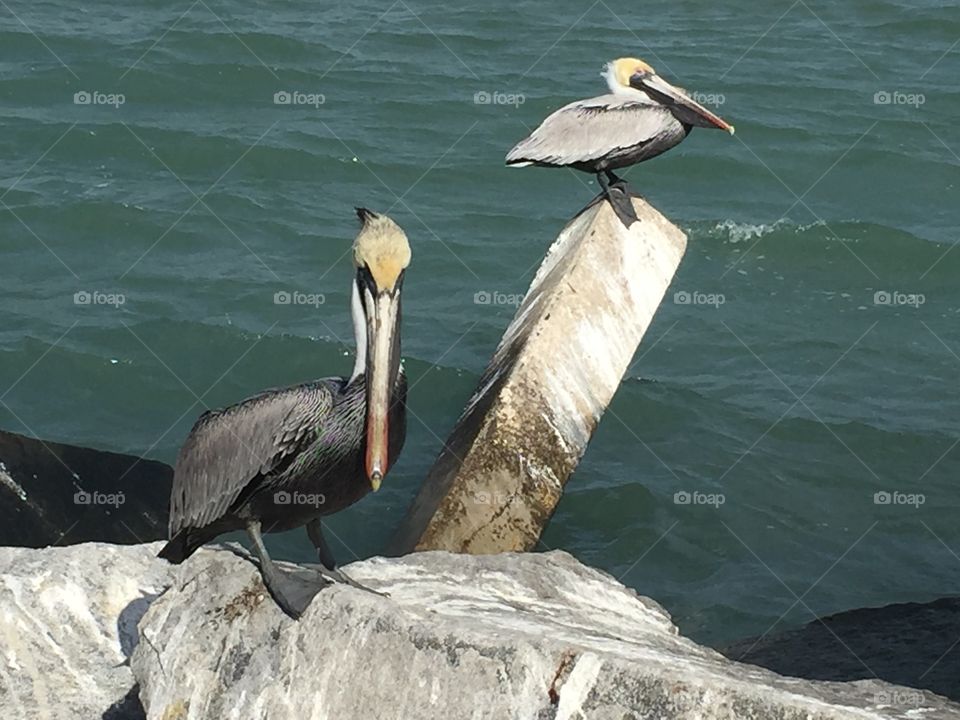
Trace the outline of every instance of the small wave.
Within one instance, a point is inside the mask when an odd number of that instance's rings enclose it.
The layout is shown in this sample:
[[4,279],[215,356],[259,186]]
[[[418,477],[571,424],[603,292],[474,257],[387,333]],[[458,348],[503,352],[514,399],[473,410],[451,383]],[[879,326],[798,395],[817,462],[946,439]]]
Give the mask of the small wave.
[[709,233],[714,236],[726,237],[727,241],[732,244],[743,242],[762,237],[774,232],[785,229],[791,230],[795,233],[800,233],[812,228],[824,225],[822,220],[807,224],[798,224],[784,218],[773,223],[761,223],[757,224],[738,222],[729,219],[716,223]]

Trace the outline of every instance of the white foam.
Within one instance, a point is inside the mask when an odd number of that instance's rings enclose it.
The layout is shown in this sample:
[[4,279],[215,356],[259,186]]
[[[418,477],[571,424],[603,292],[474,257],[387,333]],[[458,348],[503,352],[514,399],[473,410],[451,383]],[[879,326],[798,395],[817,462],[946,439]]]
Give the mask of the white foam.
[[712,233],[726,234],[731,244],[753,240],[782,229],[790,229],[797,233],[823,224],[820,220],[806,225],[799,225],[782,217],[774,223],[761,223],[755,224],[735,221],[727,219],[717,223],[712,229]]

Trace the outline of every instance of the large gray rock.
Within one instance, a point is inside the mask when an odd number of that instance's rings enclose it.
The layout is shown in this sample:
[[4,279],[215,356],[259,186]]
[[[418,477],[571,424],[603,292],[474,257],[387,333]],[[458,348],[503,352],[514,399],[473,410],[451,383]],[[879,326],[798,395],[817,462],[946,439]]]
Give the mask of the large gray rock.
[[155,557],[162,544],[124,546],[93,543],[60,548],[34,549],[0,547],[0,719],[23,720],[135,720],[143,715],[127,660],[137,642],[137,623],[152,599],[171,583],[172,566]]
[[960,717],[959,707],[933,694],[872,681],[829,683],[786,678],[756,667],[736,663],[679,636],[667,613],[653,601],[638,596],[607,575],[583,566],[566,553],[472,556],[428,552],[397,559],[372,559],[346,568],[355,579],[391,594],[385,597],[340,585],[321,590],[298,623],[282,614],[268,596],[255,569],[244,559],[226,550],[203,550],[179,569],[174,586],[154,602],[140,624],[141,641],[133,654],[132,667],[148,717],[158,720],[354,718],[366,720],[496,719],[544,720],[660,718],[817,720],[831,718],[886,718],[935,720]]

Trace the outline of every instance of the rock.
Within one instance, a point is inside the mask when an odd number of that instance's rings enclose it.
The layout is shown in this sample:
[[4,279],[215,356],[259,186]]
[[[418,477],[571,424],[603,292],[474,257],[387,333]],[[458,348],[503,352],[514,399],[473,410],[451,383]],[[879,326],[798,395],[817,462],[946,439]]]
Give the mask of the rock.
[[591,206],[569,223],[554,242],[480,381],[479,386],[425,480],[395,539],[395,553],[440,549],[474,554],[533,549],[560,499],[566,481],[578,463],[658,307],[685,250],[686,235],[639,197],[633,203],[640,221],[626,230],[606,201]]
[[55,544],[63,545],[93,541],[131,544],[163,539],[167,533],[167,515],[173,469],[162,463],[137,457],[35,439],[0,430],[0,546],[42,547]]
[[638,596],[604,573],[586,567],[564,552],[470,556],[428,551],[397,559],[374,558],[345,568],[358,581],[391,594],[385,597],[340,584],[321,590],[298,623],[285,617],[270,599],[251,563],[229,551],[204,549],[177,570],[174,586],[154,602],[140,623],[141,641],[133,652],[132,667],[148,719],[156,720],[226,718],[286,720],[312,718],[380,720],[564,720],[693,719],[780,720],[960,718],[960,707],[932,694],[872,681],[829,683],[786,678],[753,666],[736,663],[679,635],[666,612],[655,602]]
[[138,640],[137,623],[153,597],[170,584],[173,567],[155,557],[162,544],[123,546],[92,543],[61,548],[38,549],[0,547],[0,717],[19,720],[136,720],[144,717],[127,660]]
[[960,646],[956,643],[960,637],[960,598],[950,597],[927,603],[906,603],[848,611],[818,619],[799,628],[755,639],[741,641],[721,651],[728,657],[761,666],[783,674],[812,679],[845,681],[876,676],[889,682],[930,690],[955,700],[960,700]]
[[[161,545],[119,546],[95,543],[48,549],[0,548],[0,717],[35,720],[170,720],[322,718],[380,720],[450,718],[544,720],[658,718],[819,720],[829,718],[885,718],[935,720],[960,717],[960,707],[933,694],[872,680],[844,683],[801,680],[735,662],[679,636],[666,611],[564,553],[476,556],[431,552],[395,559],[375,558],[346,568],[355,579],[391,594],[386,597],[340,585],[322,588],[300,622],[291,621],[273,604],[251,562],[226,548],[203,549],[182,566],[171,566],[155,557]],[[904,619],[921,613],[919,606],[903,607]]]

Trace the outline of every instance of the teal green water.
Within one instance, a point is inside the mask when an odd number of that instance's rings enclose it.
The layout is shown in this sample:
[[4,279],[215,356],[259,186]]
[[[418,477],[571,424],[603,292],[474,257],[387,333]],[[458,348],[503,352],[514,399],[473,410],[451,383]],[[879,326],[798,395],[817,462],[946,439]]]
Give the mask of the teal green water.
[[[637,7],[603,3],[303,3],[27,3],[15,0],[0,8],[0,427],[47,438],[171,461],[201,407],[228,404],[263,388],[351,369],[348,247],[355,231],[354,204],[388,211],[406,228],[415,250],[405,294],[404,354],[412,385],[407,449],[381,491],[329,521],[341,561],[381,553],[514,312],[512,306],[475,304],[476,292],[523,293],[552,237],[597,190],[592,178],[563,171],[503,168],[504,153],[546,114],[570,100],[603,92],[601,63],[621,55],[639,55],[678,84],[723,100],[715,109],[737,126],[737,136],[698,130],[670,154],[633,169],[628,177],[646,197],[690,234],[689,249],[668,296],[543,538],[543,547],[568,550],[666,605],[684,631],[713,644],[806,622],[815,614],[955,594],[960,573],[958,513],[960,328],[958,221],[960,11],[956,2],[781,3],[650,2]],[[271,539],[275,553],[299,560],[311,556],[305,537],[289,534]],[[323,305],[276,305],[276,292],[322,293]],[[923,505],[875,504],[880,491],[923,495]],[[720,507],[675,503],[683,491],[724,496]],[[316,105],[274,104],[280,91],[324,95]],[[522,104],[476,103],[478,92],[522,95]],[[680,302],[680,293],[723,296],[719,306]],[[74,104],[77,92],[99,93],[91,104]],[[77,292],[99,293],[89,305],[74,303]],[[123,294],[123,305],[100,304],[109,295]]]

